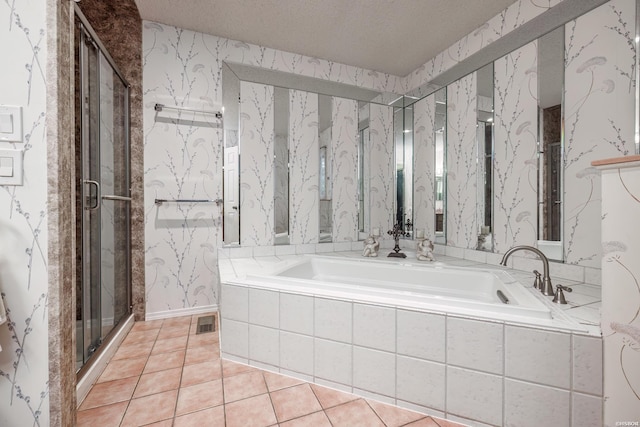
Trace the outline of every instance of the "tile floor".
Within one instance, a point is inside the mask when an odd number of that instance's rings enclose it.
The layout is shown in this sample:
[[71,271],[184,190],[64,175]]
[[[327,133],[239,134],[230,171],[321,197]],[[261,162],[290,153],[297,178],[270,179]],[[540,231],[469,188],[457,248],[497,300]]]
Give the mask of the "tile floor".
[[198,316],[192,316],[136,323],[77,411],[77,426],[106,427],[142,426],[175,427],[191,426],[262,427],[270,426],[291,427],[359,427],[391,426],[432,427],[456,427],[458,424],[381,403],[240,364],[220,359],[218,332],[195,335]]

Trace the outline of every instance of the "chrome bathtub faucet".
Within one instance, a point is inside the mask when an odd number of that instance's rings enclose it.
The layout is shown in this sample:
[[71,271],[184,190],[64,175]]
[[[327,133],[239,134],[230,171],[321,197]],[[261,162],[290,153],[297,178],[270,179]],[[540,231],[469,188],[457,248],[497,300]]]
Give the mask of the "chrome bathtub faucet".
[[[549,262],[546,256],[538,249],[534,247],[525,245],[521,245],[519,246],[515,246],[509,249],[504,255],[500,263],[501,265],[506,266],[506,262],[509,256],[513,253],[517,251],[524,250],[528,250],[536,253],[543,263],[543,273],[542,282],[540,286],[540,291],[546,296],[555,296],[554,290],[551,281],[549,274]],[[536,278],[536,284],[539,284],[538,273]],[[537,273],[535,270],[534,273]]]

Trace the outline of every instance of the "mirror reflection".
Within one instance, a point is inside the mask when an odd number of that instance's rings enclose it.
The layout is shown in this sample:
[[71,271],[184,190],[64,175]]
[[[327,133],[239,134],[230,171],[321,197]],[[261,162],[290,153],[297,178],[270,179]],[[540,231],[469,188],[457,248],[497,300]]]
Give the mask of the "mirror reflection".
[[276,87],[274,90],[274,125],[275,135],[274,158],[275,166],[274,197],[275,245],[289,244],[289,89]]
[[493,193],[492,189],[493,179],[493,160],[494,92],[494,77],[493,62],[477,71],[477,113],[476,136],[478,157],[477,162],[477,211],[478,235],[477,250],[493,251],[492,217],[493,203]]
[[406,106],[408,107],[394,108],[394,130],[395,152],[396,188],[396,212],[395,223],[401,225],[402,232],[406,235],[412,236],[413,232],[413,132],[413,106]]
[[446,243],[445,223],[444,219],[446,210],[446,183],[445,174],[446,136],[447,101],[446,87],[439,90],[435,93],[435,115],[434,122],[435,160],[435,165],[434,169],[435,175],[435,234],[436,242],[441,243]]
[[240,229],[239,210],[240,206],[239,197],[239,115],[240,81],[227,65],[223,64],[222,71],[223,91],[224,119],[223,180],[223,242],[227,245],[239,245]]
[[368,153],[368,147],[370,139],[369,132],[369,103],[360,101],[358,104],[358,137],[357,139],[358,147],[358,227],[360,240],[366,238],[365,230],[369,230],[370,219],[369,210],[365,208],[368,206],[369,188],[369,178],[370,178],[367,158],[364,153]]
[[562,183],[563,179],[562,152],[562,134],[563,112],[562,106],[564,74],[564,28],[562,27],[540,38],[538,42],[538,80],[539,156],[538,168],[539,172],[538,195],[539,214],[538,233],[538,247],[551,259],[562,260],[563,256],[561,237],[562,233]]
[[320,223],[319,236],[319,242],[323,243],[332,241],[332,183],[331,176],[332,168],[332,97],[325,95],[318,95],[318,121],[319,143],[319,202]]

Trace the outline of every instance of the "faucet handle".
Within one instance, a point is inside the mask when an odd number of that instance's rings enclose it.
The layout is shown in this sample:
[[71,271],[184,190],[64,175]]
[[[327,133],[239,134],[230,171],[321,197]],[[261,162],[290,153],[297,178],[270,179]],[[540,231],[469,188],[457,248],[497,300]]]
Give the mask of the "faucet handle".
[[535,289],[542,289],[542,284],[541,273],[536,270],[532,270],[535,275],[534,285],[533,285]]
[[556,287],[556,292],[552,301],[552,302],[562,304],[567,304],[563,291],[572,292],[572,288],[558,284]]

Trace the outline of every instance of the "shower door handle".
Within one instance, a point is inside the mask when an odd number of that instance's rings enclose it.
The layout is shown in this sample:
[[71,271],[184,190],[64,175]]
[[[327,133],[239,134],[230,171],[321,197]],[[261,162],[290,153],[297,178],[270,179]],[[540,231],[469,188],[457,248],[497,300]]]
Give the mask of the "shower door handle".
[[[101,195],[100,194],[100,185],[97,181],[91,180],[83,180],[83,183],[95,186],[96,196],[96,201],[94,205],[92,206],[85,206],[86,211],[87,210],[97,210],[100,206]],[[91,193],[89,190],[89,196],[86,198],[90,199],[91,195]]]

